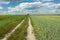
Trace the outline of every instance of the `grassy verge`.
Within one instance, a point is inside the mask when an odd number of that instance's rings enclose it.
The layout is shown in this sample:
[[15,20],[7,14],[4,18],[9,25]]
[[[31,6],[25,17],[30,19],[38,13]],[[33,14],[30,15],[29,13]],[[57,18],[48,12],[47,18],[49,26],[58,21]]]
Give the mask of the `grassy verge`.
[[14,27],[22,21],[25,17],[26,16],[21,15],[6,15],[4,16],[0,16],[0,39],[4,37],[4,35],[11,31]]
[[7,39],[9,40],[26,40],[27,33],[28,21],[28,15],[25,19],[25,20],[21,26]]

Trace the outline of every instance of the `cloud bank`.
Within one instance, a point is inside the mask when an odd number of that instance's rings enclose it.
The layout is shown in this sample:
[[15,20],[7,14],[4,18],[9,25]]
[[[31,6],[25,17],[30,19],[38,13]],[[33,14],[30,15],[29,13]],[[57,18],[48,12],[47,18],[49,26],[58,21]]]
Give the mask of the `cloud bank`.
[[[38,0],[35,2],[25,2],[21,3],[18,5],[14,7],[8,7],[8,11],[0,12],[3,13],[7,13],[7,12],[11,14],[13,13],[20,14],[28,14],[26,13],[33,14],[60,14],[60,3],[58,4],[51,2],[44,2],[46,3],[41,2],[41,0]],[[9,4],[11,2],[5,2],[7,3],[3,2],[1,3]],[[55,1],[53,0],[42,0],[43,1]],[[0,6],[0,10],[4,8]]]
[[37,13],[42,14],[59,14],[60,13],[60,9],[58,8],[60,8],[60,4],[51,3],[47,3],[37,2],[27,3],[29,2],[25,3],[22,3],[17,6],[13,8],[9,7],[8,8],[9,10],[7,11],[12,13],[13,12],[26,13],[36,13],[39,14]]

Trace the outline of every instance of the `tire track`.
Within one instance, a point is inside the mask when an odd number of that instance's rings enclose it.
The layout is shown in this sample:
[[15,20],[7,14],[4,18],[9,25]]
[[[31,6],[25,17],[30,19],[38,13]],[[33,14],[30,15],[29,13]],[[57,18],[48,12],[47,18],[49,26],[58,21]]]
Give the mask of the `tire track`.
[[7,40],[11,35],[12,34],[14,33],[16,29],[17,29],[21,26],[24,21],[23,19],[22,22],[19,23],[12,31],[5,35],[5,37],[1,39],[0,40]]

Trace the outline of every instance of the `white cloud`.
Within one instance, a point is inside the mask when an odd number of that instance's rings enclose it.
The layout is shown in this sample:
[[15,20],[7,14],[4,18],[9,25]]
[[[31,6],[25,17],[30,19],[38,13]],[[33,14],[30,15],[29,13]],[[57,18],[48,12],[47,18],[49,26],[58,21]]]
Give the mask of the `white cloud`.
[[3,7],[0,7],[0,9],[3,9]]
[[8,7],[8,12],[11,13],[36,13],[49,14],[60,14],[60,8],[59,10],[60,4],[50,3],[46,2],[48,3],[37,2],[33,2],[29,3],[27,2],[25,3],[21,3],[15,7],[14,8],[10,7]]
[[[15,8],[7,8],[9,9],[8,12],[20,11],[20,12],[26,12],[26,11],[30,11],[25,9],[26,8],[33,6],[33,5],[36,5],[39,6],[41,2],[33,2],[33,3],[28,3],[28,2],[27,3],[22,3],[17,6]],[[39,5],[38,5],[39,4]]]
[[53,0],[41,0],[44,1],[55,1]]
[[1,3],[0,1],[0,4],[9,4],[11,2],[6,2],[2,1]]

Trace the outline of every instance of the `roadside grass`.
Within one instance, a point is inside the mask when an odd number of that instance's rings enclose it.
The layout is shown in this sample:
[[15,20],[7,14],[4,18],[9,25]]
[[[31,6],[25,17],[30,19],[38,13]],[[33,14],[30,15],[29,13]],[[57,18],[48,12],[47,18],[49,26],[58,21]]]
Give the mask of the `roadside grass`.
[[47,16],[49,15],[43,16],[38,16],[34,15],[36,16],[30,16],[31,18],[32,24],[34,28],[35,35],[37,40],[60,40],[60,16],[56,15],[58,16],[54,15],[56,16]]
[[25,15],[3,15],[5,16],[1,15],[0,18],[0,39],[2,39],[5,35],[6,34],[10,32],[15,26],[16,28],[16,25],[20,23],[25,17]]
[[27,33],[28,21],[28,15],[25,19],[25,20],[19,28],[7,39],[9,40],[26,40]]

